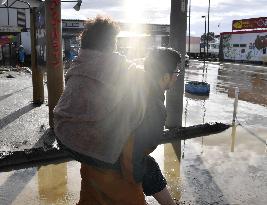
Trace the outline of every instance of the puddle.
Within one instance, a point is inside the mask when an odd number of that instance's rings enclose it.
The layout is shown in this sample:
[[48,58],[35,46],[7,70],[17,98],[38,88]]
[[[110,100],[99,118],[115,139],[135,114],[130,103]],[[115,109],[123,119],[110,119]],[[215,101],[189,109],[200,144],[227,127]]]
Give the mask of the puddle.
[[[243,66],[235,67],[231,71],[229,65],[225,66],[209,64],[207,70],[208,74],[203,73],[200,65],[194,62],[185,76],[186,81],[191,80],[206,81],[211,84],[211,93],[209,97],[203,98],[185,94],[184,101],[183,125],[187,126],[216,121],[231,123],[233,114],[233,90],[237,85],[240,89],[240,99],[238,103],[237,125],[222,133],[178,142],[174,147],[170,144],[159,146],[152,154],[157,160],[168,182],[168,186],[173,197],[185,204],[247,204],[266,205],[267,196],[267,100],[267,68],[257,68],[252,72],[248,72],[254,67]],[[80,184],[79,163],[74,161],[49,165],[0,173],[0,205],[57,204],[75,204],[79,201]],[[150,196],[147,200],[151,204],[157,204]]]

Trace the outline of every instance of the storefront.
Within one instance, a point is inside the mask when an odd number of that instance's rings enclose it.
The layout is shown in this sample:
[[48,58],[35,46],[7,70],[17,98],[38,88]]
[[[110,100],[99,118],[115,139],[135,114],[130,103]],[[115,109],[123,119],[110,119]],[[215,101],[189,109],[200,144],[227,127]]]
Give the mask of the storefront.
[[20,27],[8,26],[0,26],[0,53],[1,51],[0,58],[0,65],[7,66],[16,66],[17,64],[17,50],[21,40],[20,39],[21,28]]
[[221,55],[221,60],[232,61],[267,63],[267,17],[261,17],[259,18],[255,18],[238,20],[234,20],[232,24],[232,28],[233,32],[225,32],[221,33],[220,51]]

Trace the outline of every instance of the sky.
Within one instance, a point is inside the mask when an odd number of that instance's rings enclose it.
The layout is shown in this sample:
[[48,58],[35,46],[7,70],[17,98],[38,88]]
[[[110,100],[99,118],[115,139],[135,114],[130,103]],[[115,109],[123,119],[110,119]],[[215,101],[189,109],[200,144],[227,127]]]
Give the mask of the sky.
[[[147,23],[164,24],[169,24],[170,20],[170,14],[171,0],[83,0],[81,10],[77,12],[73,9],[74,3],[62,3],[62,19],[85,19],[94,17],[99,14],[110,16],[115,20],[122,22]],[[267,17],[267,0],[210,0],[211,4],[210,15],[210,31],[218,34],[222,32],[232,31],[232,20],[260,17]],[[201,36],[204,32],[204,19],[200,17],[208,14],[208,0],[191,0],[191,36]]]

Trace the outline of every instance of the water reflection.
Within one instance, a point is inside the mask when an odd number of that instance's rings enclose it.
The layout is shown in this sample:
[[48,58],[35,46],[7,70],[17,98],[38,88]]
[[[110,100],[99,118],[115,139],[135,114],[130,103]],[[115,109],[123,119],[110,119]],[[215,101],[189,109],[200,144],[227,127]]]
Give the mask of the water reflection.
[[45,166],[43,166],[39,167],[38,172],[38,187],[40,199],[44,204],[65,204],[67,203],[62,203],[66,200],[63,198],[65,198],[67,191],[67,163],[63,163],[59,164],[52,164]]
[[235,144],[236,133],[236,129],[237,125],[235,124],[234,123],[232,127],[231,138],[231,152],[234,152]]
[[255,71],[255,68],[245,67],[240,66],[239,68],[233,68],[220,67],[218,70],[218,82],[216,86],[218,91],[225,93],[227,93],[229,97],[234,98],[234,87],[239,87],[240,90],[239,99],[250,102],[258,104],[267,105],[267,97],[266,93],[267,87],[267,73],[263,70]]
[[209,96],[207,95],[196,95],[185,92],[184,96],[189,99],[191,99],[197,101],[201,101],[209,99]]
[[[189,103],[189,99],[194,100],[192,101],[197,101],[201,103],[201,111],[203,111],[202,118],[202,124],[206,123],[205,122],[206,112],[207,111],[206,106],[206,100],[210,99],[209,98],[209,96],[205,95],[196,95],[185,92],[184,96],[186,97],[186,102],[184,110],[184,126],[186,126],[187,122],[188,109]],[[201,154],[203,154],[204,150],[204,138],[202,135],[201,140]],[[183,147],[182,158],[184,158],[184,149]],[[185,146],[185,141],[184,143],[184,148]]]
[[166,179],[168,183],[169,189],[173,198],[177,199],[175,200],[180,200],[181,196],[181,185],[180,172],[181,152],[181,142],[180,140],[175,143],[171,144],[165,144],[164,147],[164,171]]

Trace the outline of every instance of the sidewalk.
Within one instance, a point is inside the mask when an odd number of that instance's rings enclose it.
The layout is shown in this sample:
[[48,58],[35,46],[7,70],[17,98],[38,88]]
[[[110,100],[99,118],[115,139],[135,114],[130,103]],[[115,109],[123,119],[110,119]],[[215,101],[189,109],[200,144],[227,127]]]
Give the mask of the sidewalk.
[[66,157],[65,153],[58,149],[53,132],[49,127],[48,120],[48,107],[46,102],[40,106],[32,105],[32,83],[31,74],[27,72],[6,71],[6,69],[0,68],[0,114],[0,170],[6,167],[30,162],[46,160],[52,159],[60,157]]

